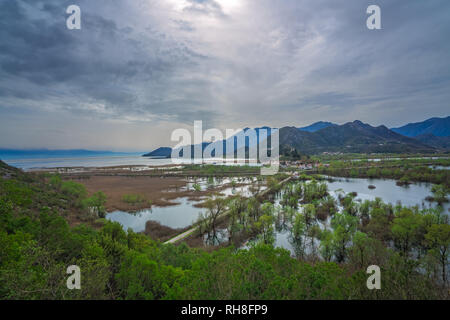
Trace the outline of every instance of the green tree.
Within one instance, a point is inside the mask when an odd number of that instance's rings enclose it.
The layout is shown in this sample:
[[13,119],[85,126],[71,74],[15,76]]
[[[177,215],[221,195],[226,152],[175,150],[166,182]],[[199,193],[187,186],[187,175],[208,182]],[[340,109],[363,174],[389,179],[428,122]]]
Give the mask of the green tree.
[[319,247],[320,253],[322,257],[326,262],[330,262],[332,260],[334,251],[333,248],[333,233],[329,230],[323,230],[320,236],[320,243]]
[[304,257],[305,249],[305,236],[307,228],[307,226],[305,222],[305,218],[304,214],[296,213],[293,219],[293,224],[291,230],[291,235],[293,244],[295,251],[296,256],[300,258]]
[[212,239],[216,239],[217,235],[217,227],[218,219],[222,213],[224,213],[227,207],[228,201],[227,199],[218,197],[220,198],[212,198],[208,199],[205,203],[205,207],[207,210],[203,218],[205,229],[208,234],[208,238]]
[[444,284],[448,283],[447,282],[447,276],[446,276],[449,257],[450,245],[450,225],[446,224],[434,224],[429,228],[427,233],[425,236],[426,240],[430,246],[430,251],[431,255],[437,257],[440,262],[442,270],[442,279]]
[[331,222],[331,226],[332,226],[334,230],[333,239],[333,245],[336,258],[339,263],[345,261],[347,254],[347,246],[351,240],[353,235],[356,230],[358,222],[358,218],[343,212],[344,213],[339,213],[334,216]]
[[258,231],[259,235],[258,237],[264,244],[268,244],[273,245],[274,241],[275,241],[273,224],[275,219],[273,215],[268,214],[264,214],[257,220],[259,221],[255,222],[255,227]]
[[397,214],[393,221],[392,228],[392,233],[394,241],[396,247],[400,249],[401,253],[405,256],[407,256],[412,248],[413,245],[416,241],[419,235],[419,229],[422,223],[422,217],[420,214],[414,213],[410,209],[404,208]]
[[83,200],[83,206],[101,218],[105,217],[106,210],[104,204],[105,206],[106,200],[106,196],[103,192],[99,191],[99,192],[93,194],[92,196],[88,198]]
[[440,204],[441,204],[448,201],[447,197],[448,193],[448,189],[443,185],[435,185],[437,184],[433,185],[431,191],[432,191],[434,200]]

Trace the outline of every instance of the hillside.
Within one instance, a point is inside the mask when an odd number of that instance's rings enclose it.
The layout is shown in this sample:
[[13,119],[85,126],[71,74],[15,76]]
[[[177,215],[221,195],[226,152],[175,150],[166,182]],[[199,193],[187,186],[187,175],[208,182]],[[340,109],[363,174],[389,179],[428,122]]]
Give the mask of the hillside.
[[22,172],[21,170],[14,167],[12,167],[0,160],[0,177],[4,179],[14,178],[15,177],[19,176]]
[[305,132],[293,127],[287,127],[280,129],[280,149],[295,148],[301,153],[311,154],[325,152],[341,152],[364,153],[395,153],[422,152],[426,153],[435,151],[435,149],[417,140],[411,138],[405,137],[390,130],[386,126],[373,127],[358,120],[339,126],[332,126],[313,132]]
[[319,121],[308,126],[298,128],[299,130],[307,132],[315,132],[322,129],[332,126],[336,126],[338,125],[330,122]]
[[424,134],[414,137],[414,139],[416,139],[430,146],[440,149],[444,149],[449,150],[450,148],[450,137],[444,137],[436,136],[432,134]]
[[414,137],[422,135],[427,135],[431,134],[437,137],[446,137],[450,136],[450,116],[444,118],[431,118],[422,122],[410,123],[404,126],[397,128],[392,128],[391,130],[402,135],[410,137]]
[[161,147],[159,148],[154,150],[148,153],[143,155],[143,157],[155,157],[166,158],[170,158],[171,156],[172,148],[168,147]]

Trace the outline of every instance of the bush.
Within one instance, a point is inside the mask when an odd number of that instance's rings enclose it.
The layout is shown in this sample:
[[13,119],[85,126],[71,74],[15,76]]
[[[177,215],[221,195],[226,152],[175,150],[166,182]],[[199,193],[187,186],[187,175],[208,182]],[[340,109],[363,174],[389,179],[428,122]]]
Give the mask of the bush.
[[87,192],[85,186],[81,184],[77,183],[73,181],[63,181],[61,185],[61,191],[65,194],[69,196],[72,196],[78,199],[81,199],[86,197],[87,196]]
[[141,195],[135,194],[126,194],[122,196],[122,201],[128,204],[133,205],[137,205],[146,203],[151,206],[151,201],[146,199],[146,198]]

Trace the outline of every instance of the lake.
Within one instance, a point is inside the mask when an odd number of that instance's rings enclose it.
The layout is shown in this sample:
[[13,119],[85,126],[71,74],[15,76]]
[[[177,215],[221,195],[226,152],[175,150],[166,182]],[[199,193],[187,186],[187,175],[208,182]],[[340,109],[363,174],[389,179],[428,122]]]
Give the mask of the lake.
[[[172,201],[179,203],[172,206],[161,207],[155,206],[150,209],[140,211],[136,213],[130,213],[122,211],[115,211],[106,215],[108,220],[120,223],[126,231],[129,227],[135,232],[141,232],[145,230],[146,222],[150,220],[158,222],[162,225],[170,227],[175,229],[188,227],[197,221],[198,215],[206,209],[196,208],[194,205],[199,203],[203,200],[195,201],[190,201],[184,197],[178,198]],[[237,178],[233,178],[215,179],[211,182],[204,178],[188,180],[187,188],[192,191],[194,183],[199,185],[202,191],[218,188],[230,183],[233,179],[238,182]],[[219,191],[225,198],[232,195],[240,194],[245,197],[249,197],[253,195],[250,184],[246,185],[238,185],[234,187],[227,187]],[[267,187],[261,185],[259,192],[264,191]],[[248,178],[245,180],[252,179],[255,183],[255,178]]]
[[[142,153],[110,153],[78,154],[74,153],[49,155],[45,153],[41,154],[21,155],[13,155],[0,152],[0,159],[9,165],[28,171],[39,169],[59,168],[94,167],[129,166],[161,166],[173,164],[190,164],[192,160],[184,160],[180,159],[173,161],[169,158],[142,157]],[[239,166],[243,165],[260,167],[262,165],[258,163],[246,163],[244,159],[226,159],[222,162],[217,159],[203,159],[204,164],[217,164],[231,166]]]
[[[436,206],[436,204],[426,201],[425,198],[431,194],[431,188],[432,184],[426,183],[417,183],[406,186],[397,186],[395,180],[385,179],[334,178],[332,182],[326,182],[331,195],[337,199],[338,195],[342,191],[346,193],[357,192],[356,201],[373,200],[379,196],[383,201],[394,205],[398,202],[406,206],[413,206],[417,205],[422,208],[427,208]],[[173,228],[184,228],[190,225],[197,220],[199,213],[205,210],[193,206],[200,201],[190,201],[186,198],[180,198],[173,201],[180,203],[176,205],[165,207],[154,207],[150,210],[144,210],[138,213],[129,213],[121,211],[116,211],[107,215],[108,220],[119,222],[126,231],[129,228],[136,232],[140,232],[144,231],[146,222],[150,220],[159,222],[163,225]],[[294,254],[295,250],[289,238],[290,233],[286,230],[279,230],[275,232],[276,237],[275,246],[286,248]],[[230,178],[216,179],[213,184],[209,183],[209,187],[207,179],[197,179],[196,183],[200,184],[202,191],[211,187],[215,188],[231,182]],[[238,193],[238,192],[246,196],[251,196],[250,185],[234,187],[230,187],[220,191],[227,196]],[[448,203],[444,205],[444,209],[447,214],[450,206]],[[190,180],[187,187],[192,188],[194,181]],[[374,185],[376,189],[369,189],[368,185]],[[225,234],[221,237],[225,242],[227,238]],[[261,192],[266,187],[261,187]],[[279,206],[276,199],[275,204]]]
[[150,220],[159,222],[162,225],[170,227],[175,229],[189,226],[197,220],[199,214],[203,209],[194,207],[194,204],[199,202],[194,201],[190,201],[186,198],[180,198],[173,201],[179,202],[179,204],[165,207],[154,207],[151,209],[143,210],[136,213],[129,213],[121,211],[117,211],[107,214],[106,218],[111,221],[120,223],[125,231],[130,228],[135,232],[142,232],[145,230],[146,222]]
[[[333,182],[326,182],[330,193],[337,201],[338,195],[342,189],[345,193],[358,192],[355,201],[373,200],[377,197],[381,198],[386,203],[390,203],[394,205],[399,202],[405,206],[413,206],[417,205],[421,208],[425,208],[436,207],[436,203],[432,203],[425,200],[426,196],[432,196],[431,189],[432,184],[428,183],[415,183],[408,186],[397,186],[395,180],[387,179],[374,179],[352,178],[334,178]],[[295,245],[290,238],[290,233],[287,229],[275,230],[275,242],[274,246],[288,249],[295,256]],[[446,202],[443,206],[445,213],[449,214],[450,204]],[[376,189],[369,189],[368,185],[374,185]],[[320,243],[317,241],[316,246]],[[310,241],[308,237],[307,241]]]
[[10,159],[6,158],[2,159],[6,164],[19,168],[26,170],[24,171],[35,169],[66,167],[104,167],[115,166],[130,165],[159,166],[171,164],[171,159],[162,159],[143,157],[139,154],[133,154],[129,155],[113,155],[73,157],[62,157],[40,158],[30,158]]
[[[351,178],[333,178],[334,182],[327,182],[328,188],[331,194],[335,197],[337,197],[337,190],[341,189],[346,193],[353,192],[357,192],[357,196],[356,199],[367,200],[373,200],[377,197],[380,197],[385,202],[395,204],[400,201],[402,205],[409,206],[417,205],[427,207],[436,205],[426,201],[425,198],[432,195],[431,190],[432,183],[415,183],[405,186],[396,186],[396,180],[388,179],[373,179]],[[450,207],[448,203],[444,205],[445,211]],[[368,185],[374,185],[376,189],[369,189]]]

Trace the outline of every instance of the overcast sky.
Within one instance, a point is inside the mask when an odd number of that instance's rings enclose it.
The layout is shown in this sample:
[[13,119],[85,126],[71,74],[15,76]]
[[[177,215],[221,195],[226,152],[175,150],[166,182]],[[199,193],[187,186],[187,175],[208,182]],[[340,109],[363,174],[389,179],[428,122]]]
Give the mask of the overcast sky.
[[[205,127],[236,128],[270,125],[275,127],[307,125],[320,120],[342,123],[358,119],[373,125],[383,124],[393,127],[437,116],[448,116],[450,108],[450,0],[120,0],[1,0],[0,5],[0,147],[15,148],[76,148],[112,150],[148,150],[161,145],[169,145],[171,131],[176,128],[193,127],[193,120],[203,120]],[[366,26],[366,8],[372,4],[381,6],[382,30],[368,30]],[[66,26],[66,9],[72,3],[81,7],[81,30],[68,30]]]

